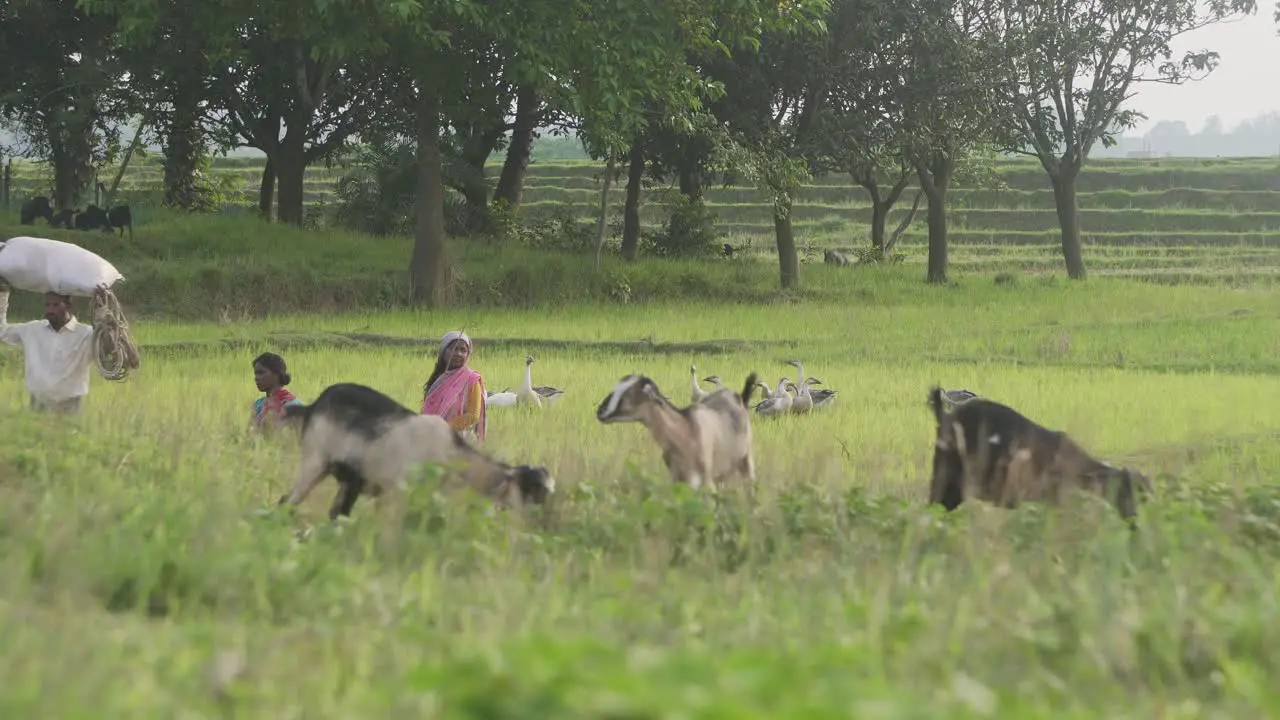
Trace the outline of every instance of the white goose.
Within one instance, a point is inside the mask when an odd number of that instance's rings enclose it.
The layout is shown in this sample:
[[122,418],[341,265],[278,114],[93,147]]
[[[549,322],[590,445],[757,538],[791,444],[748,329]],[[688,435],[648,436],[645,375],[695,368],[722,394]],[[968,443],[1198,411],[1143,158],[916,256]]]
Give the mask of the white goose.
[[504,388],[504,390],[499,392],[492,392],[486,391],[485,403],[486,407],[504,407],[517,405],[518,399],[517,394],[509,389],[511,388]]
[[793,399],[791,395],[786,389],[786,383],[791,382],[785,378],[778,384],[778,391],[774,392],[766,383],[758,380],[757,384],[765,390],[766,398],[754,407],[754,411],[761,416],[772,417],[786,414],[789,410]]
[[809,390],[810,385],[805,380],[803,367],[799,360],[788,360],[787,364],[796,367],[798,371],[798,382],[791,385],[796,389],[796,395],[790,408],[790,412],[800,414],[808,413],[814,407],[814,402]]
[[[835,400],[838,394],[838,390],[824,389],[810,390],[809,393],[813,403],[812,407],[815,409],[830,406]],[[814,377],[810,377],[805,380],[806,385],[812,386],[822,384],[820,380]]]
[[713,383],[717,391],[724,388],[724,386],[721,380],[718,375],[712,375],[702,379],[704,382]]
[[[526,356],[526,373],[524,383],[520,392],[522,393],[527,389],[541,400],[550,403],[554,402],[559,399],[564,395],[564,391],[560,389],[550,386],[533,386],[531,379],[531,368],[536,359],[533,355]],[[541,405],[541,401],[537,404]]]
[[709,393],[701,389],[698,383],[696,365],[690,364],[691,390],[691,403],[697,403],[709,395]]

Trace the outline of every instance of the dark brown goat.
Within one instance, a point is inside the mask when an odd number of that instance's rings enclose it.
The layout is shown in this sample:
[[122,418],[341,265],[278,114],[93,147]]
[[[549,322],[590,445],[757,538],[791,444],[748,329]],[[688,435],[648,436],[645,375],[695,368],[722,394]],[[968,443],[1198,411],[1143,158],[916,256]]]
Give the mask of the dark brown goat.
[[1011,510],[1022,502],[1059,503],[1069,491],[1076,490],[1100,494],[1115,505],[1121,517],[1132,523],[1137,513],[1138,495],[1152,490],[1149,480],[1138,471],[1116,467],[1092,457],[1064,432],[1047,429],[1005,405],[980,398],[971,399],[949,412],[945,411],[942,388],[933,387],[928,400],[937,421],[937,433],[929,500],[952,511],[967,499],[977,498]]

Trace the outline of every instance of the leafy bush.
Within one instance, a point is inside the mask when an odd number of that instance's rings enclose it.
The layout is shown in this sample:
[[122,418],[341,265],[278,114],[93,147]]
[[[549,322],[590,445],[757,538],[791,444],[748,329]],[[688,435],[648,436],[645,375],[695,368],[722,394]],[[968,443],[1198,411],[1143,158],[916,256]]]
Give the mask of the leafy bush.
[[535,249],[563,251],[577,253],[594,252],[597,240],[594,224],[580,222],[577,216],[570,206],[558,205],[549,210],[536,213],[533,221],[519,230],[519,241],[528,247]]
[[233,205],[245,202],[246,196],[239,178],[228,175],[220,175],[214,172],[212,155],[206,152],[201,154],[194,174],[195,204],[192,210],[199,212],[217,212],[227,205]]
[[652,252],[661,257],[703,257],[717,254],[723,239],[716,227],[718,215],[700,200],[690,200],[687,195],[671,190],[663,192],[662,204],[668,209],[668,217],[661,230],[652,236]]
[[[336,182],[337,205],[334,220],[343,227],[379,236],[398,235],[411,235],[414,231],[417,189],[416,142],[403,137],[385,136],[371,138],[370,142],[358,148],[349,168]],[[446,187],[444,201],[445,231],[452,236],[465,235],[476,222],[462,197],[451,189],[450,174],[455,162],[446,157],[444,170]]]
[[416,187],[416,167],[415,144],[407,139],[391,137],[376,137],[357,149],[350,169],[339,178],[336,184],[337,205],[335,213],[335,221],[344,227],[379,236],[411,234],[413,227],[413,209]]

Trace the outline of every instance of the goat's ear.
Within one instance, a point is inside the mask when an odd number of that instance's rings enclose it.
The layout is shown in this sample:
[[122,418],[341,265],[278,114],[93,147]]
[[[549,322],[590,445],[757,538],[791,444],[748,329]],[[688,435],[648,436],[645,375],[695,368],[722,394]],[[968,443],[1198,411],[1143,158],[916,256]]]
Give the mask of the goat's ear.
[[936,386],[930,390],[928,401],[931,408],[934,414],[938,429],[939,438],[951,437],[951,423],[949,420],[949,414],[946,412],[940,387]]
[[662,397],[658,390],[656,384],[646,378],[642,385],[642,391],[648,396],[654,399],[661,399]]

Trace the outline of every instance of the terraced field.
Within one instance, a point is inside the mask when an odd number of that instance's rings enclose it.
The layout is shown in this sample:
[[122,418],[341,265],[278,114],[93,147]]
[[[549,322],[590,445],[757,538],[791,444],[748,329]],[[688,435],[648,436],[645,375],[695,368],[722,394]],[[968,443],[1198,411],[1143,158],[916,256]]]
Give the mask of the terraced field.
[[[1166,159],[1094,160],[1079,182],[1086,256],[1093,273],[1138,277],[1167,282],[1272,281],[1280,271],[1280,160],[1274,158]],[[998,189],[956,187],[951,193],[950,234],[953,266],[960,271],[1059,272],[1061,265],[1052,195],[1043,171],[1035,163],[1021,159],[1002,162],[998,169],[1007,187]],[[797,236],[811,261],[819,259],[823,248],[865,246],[870,213],[865,192],[843,176],[820,178],[804,189],[795,211]],[[584,219],[594,216],[598,203],[598,165],[589,161],[558,160],[534,162],[525,195],[527,210],[540,211],[567,204]],[[706,194],[730,243],[750,245],[753,252],[771,254],[773,230],[769,210],[758,191],[748,187],[714,187]],[[145,222],[146,208],[160,196],[161,169],[158,158],[147,158],[133,166],[122,183],[125,196],[140,207],[138,223]],[[240,193],[228,200],[247,207],[254,202],[262,161],[237,158],[217,161],[214,173],[233,179]],[[314,168],[307,177],[306,200],[315,209],[334,202],[334,185],[343,168]],[[16,199],[31,194],[50,180],[46,169],[30,164],[17,166],[13,195]],[[902,238],[908,262],[923,262],[926,231],[921,213]],[[657,227],[665,214],[659,198],[649,191],[641,212],[642,226]],[[888,220],[894,228],[910,204],[909,192]],[[615,190],[610,201],[613,218],[620,216],[623,192]]]

